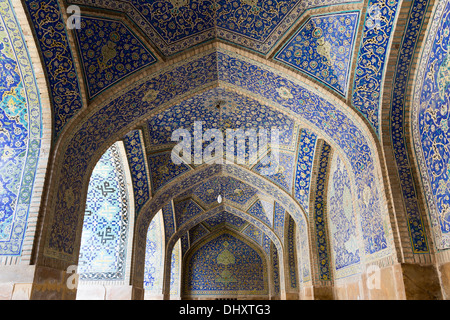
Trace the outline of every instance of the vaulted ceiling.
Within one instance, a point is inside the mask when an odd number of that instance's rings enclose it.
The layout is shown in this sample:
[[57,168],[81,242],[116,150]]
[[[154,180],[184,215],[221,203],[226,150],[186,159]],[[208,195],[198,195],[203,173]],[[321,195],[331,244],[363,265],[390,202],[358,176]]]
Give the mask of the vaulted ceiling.
[[[64,212],[65,219],[74,219],[80,208],[67,208],[63,200],[69,189],[77,198],[86,185],[89,171],[108,146],[120,139],[124,141],[132,174],[136,208],[145,226],[157,211],[173,200],[173,218],[179,228],[196,238],[222,224],[255,236],[240,219],[238,212],[242,212],[266,224],[266,233],[274,232],[274,213],[279,205],[297,220],[308,214],[310,187],[316,147],[319,140],[327,141],[351,169],[363,223],[363,230],[369,238],[366,253],[373,253],[380,249],[371,244],[384,233],[371,226],[382,221],[381,213],[386,206],[379,154],[382,134],[382,109],[381,100],[395,21],[400,9],[398,1],[378,1],[378,11],[374,14],[366,1],[330,0],[295,1],[291,0],[158,0],[148,1],[126,0],[51,0],[43,2],[24,1],[33,24],[46,70],[53,110],[53,141],[58,142],[60,179],[52,182],[57,191],[54,204],[54,224],[65,230],[68,239],[76,233],[58,219],[58,212]],[[180,127],[191,131],[195,121],[202,121],[205,129],[216,128],[225,129],[280,128],[280,162],[275,175],[263,176],[260,171],[268,152],[242,166],[196,166],[190,163],[174,164],[171,160],[171,133]],[[64,17],[71,16],[64,8],[74,4],[81,8],[81,28],[65,28]],[[217,215],[197,222],[186,230],[181,228],[186,219],[211,210]],[[52,249],[70,253],[74,248],[64,248],[50,239]],[[217,204],[218,193],[224,197],[224,204]],[[191,217],[181,214],[190,211]]]

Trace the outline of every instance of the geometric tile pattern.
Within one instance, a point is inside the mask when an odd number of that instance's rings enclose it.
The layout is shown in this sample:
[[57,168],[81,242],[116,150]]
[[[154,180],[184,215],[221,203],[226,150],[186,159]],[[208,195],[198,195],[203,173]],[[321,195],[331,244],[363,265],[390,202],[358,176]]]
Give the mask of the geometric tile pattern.
[[328,86],[343,96],[346,96],[348,85],[349,74],[352,58],[354,41],[359,21],[359,11],[314,16],[308,19],[308,20],[275,57],[275,59],[311,76]]
[[21,256],[23,241],[27,227],[30,203],[34,188],[34,184],[41,144],[42,132],[41,109],[38,90],[26,44],[15,16],[12,5],[9,1],[2,1],[0,5],[0,200],[0,255],[11,256]]
[[294,195],[304,209],[306,214],[308,214],[309,204],[311,175],[314,158],[316,141],[317,141],[317,136],[313,133],[305,129],[301,132],[298,149],[297,163],[295,175],[294,191]]
[[149,181],[147,170],[143,140],[141,132],[138,130],[134,130],[126,135],[123,139],[129,165],[131,172],[134,192],[135,206],[135,215],[137,216],[141,208],[150,198]]
[[[441,0],[437,5],[429,30],[429,34],[426,40],[423,54],[419,63],[419,68],[414,92],[413,113],[412,117],[414,146],[418,160],[427,203],[430,209],[430,219],[436,245],[441,250],[450,248],[450,130],[449,111],[450,101],[450,56],[449,52],[450,46],[449,36],[450,24],[450,2]],[[417,236],[416,241],[412,243],[415,249],[419,244]],[[414,3],[413,10],[423,9]],[[422,244],[419,248],[427,249],[426,244]],[[415,216],[411,222],[416,222]],[[414,239],[414,233],[410,236]],[[406,191],[411,190],[410,186]],[[416,15],[421,19],[421,15]],[[411,16],[410,20],[414,21]]]
[[189,233],[185,233],[181,235],[180,241],[181,251],[182,257],[184,257],[186,253],[189,249],[190,248],[189,237]]
[[396,0],[370,0],[367,6],[368,9],[366,14],[364,27],[358,57],[356,63],[355,75],[351,102],[354,107],[361,112],[373,127],[376,133],[379,134],[379,125],[381,93],[385,66],[387,58],[388,48],[393,31],[400,1]]
[[165,248],[163,238],[163,227],[162,214],[160,211],[153,219],[149,227],[147,235],[147,239],[145,259],[144,284],[144,288],[145,290],[154,294],[161,294],[162,292],[164,265],[164,256]]
[[334,254],[334,267],[338,270],[360,262],[360,257],[357,234],[356,217],[352,202],[352,195],[350,177],[347,170],[337,152],[332,160],[329,179],[328,189],[327,210],[329,218],[330,244]]
[[365,133],[360,130],[347,115],[328,101],[275,72],[229,52],[218,51],[219,67],[219,79],[222,83],[242,88],[274,103],[283,105],[287,110],[297,114],[306,121],[329,136],[346,155],[350,162],[355,176],[355,182],[358,190],[366,190],[366,193],[358,192],[357,196],[361,217],[361,221],[366,254],[371,255],[376,253],[379,257],[389,254],[389,245],[386,239],[384,210],[382,210],[383,200],[380,196],[379,180],[375,174],[375,161]]
[[128,210],[128,196],[122,161],[116,143],[109,148],[98,162],[92,173],[89,184],[80,250],[79,266],[80,280],[123,280],[125,276],[126,256],[129,223]]
[[[194,64],[192,61],[183,62],[160,75],[156,76],[142,84],[139,90],[132,90],[132,94],[126,94],[107,103],[108,107],[102,107],[100,113],[94,112],[87,122],[81,125],[78,132],[74,134],[67,153],[66,153],[61,167],[59,185],[57,189],[55,208],[52,212],[52,220],[50,229],[57,232],[50,231],[47,235],[46,255],[62,257],[65,259],[74,255],[74,241],[76,237],[76,229],[78,218],[80,186],[79,181],[82,177],[81,173],[85,171],[95,151],[105,138],[111,136],[125,124],[131,118],[142,116],[161,103],[183,94],[200,85],[211,82],[216,76],[213,71],[218,69],[212,61],[216,61],[216,54],[206,54]],[[145,102],[141,101],[149,90],[156,90],[161,92],[150,103],[147,96]],[[87,137],[93,143],[79,143]],[[175,83],[167,79],[176,79],[181,82]],[[66,201],[72,199],[76,201]],[[72,145],[75,141],[79,142]]]
[[[416,45],[419,39],[428,5],[428,0],[419,1],[415,0],[412,4],[411,9],[400,49],[401,54],[397,60],[396,73],[394,77],[392,95],[391,113],[389,118],[391,122],[390,130],[394,154],[400,179],[400,183],[411,242],[412,250],[415,253],[424,253],[429,252],[425,228],[422,220],[417,197],[417,192],[414,183],[411,167],[411,162],[408,155],[405,129],[406,121],[405,117],[406,95],[413,57]],[[429,166],[432,179],[441,172],[442,167],[436,171],[436,163],[429,162]],[[420,131],[420,135],[424,137],[430,134],[436,136],[440,135],[439,130],[433,131],[428,131],[425,125]],[[431,93],[436,91],[431,81],[427,81],[427,92]],[[439,128],[439,124],[443,122],[433,120],[428,122],[432,127]],[[429,151],[433,149],[431,141],[425,138],[424,143],[427,147]],[[440,55],[439,48],[444,48],[439,46],[435,48],[436,56]],[[443,101],[430,99],[432,104],[436,101],[438,105]],[[449,176],[445,177],[441,177],[447,182]],[[439,119],[440,113],[436,113]],[[441,142],[440,137],[437,141]],[[439,164],[444,164],[445,161]]]
[[270,254],[270,252],[272,243],[271,239],[268,235],[264,234],[263,235],[262,244],[262,248],[263,250],[266,254],[268,257]]
[[65,28],[65,21],[61,13],[57,0],[50,0],[43,2],[32,0],[25,0],[24,3],[25,10],[28,11],[31,22],[31,26],[36,35],[38,47],[42,53],[41,57],[45,68],[48,81],[50,97],[53,109],[53,130],[54,138],[56,138],[67,123],[82,107],[82,98],[76,70],[68,39],[67,32]]
[[80,28],[75,30],[75,35],[77,40],[87,85],[89,97],[92,98],[129,75],[157,61],[152,54],[128,28],[121,21],[95,17],[88,17],[83,15],[81,18]]
[[215,24],[214,17],[214,12],[210,9],[214,9],[215,5],[212,0],[197,0],[191,1],[181,0],[172,0],[168,1],[164,0],[146,1],[130,0],[129,2],[138,10],[153,28],[158,37],[166,44],[181,43],[188,37],[194,35],[198,37],[200,33],[205,32],[212,34],[209,30],[213,28]]

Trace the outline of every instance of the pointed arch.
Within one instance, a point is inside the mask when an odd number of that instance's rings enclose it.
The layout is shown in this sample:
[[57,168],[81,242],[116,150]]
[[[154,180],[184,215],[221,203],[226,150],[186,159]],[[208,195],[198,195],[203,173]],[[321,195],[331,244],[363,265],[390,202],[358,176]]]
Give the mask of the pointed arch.
[[0,23],[2,27],[2,34],[0,63],[9,68],[2,68],[2,88],[7,90],[0,93],[1,107],[0,133],[1,145],[0,194],[3,200],[1,206],[2,217],[0,223],[1,235],[0,261],[2,265],[21,264],[27,264],[32,262],[34,241],[36,232],[39,227],[38,218],[51,145],[52,125],[51,116],[51,108],[45,79],[42,75],[42,67],[37,46],[35,42],[21,2],[7,0],[2,3],[0,10]]

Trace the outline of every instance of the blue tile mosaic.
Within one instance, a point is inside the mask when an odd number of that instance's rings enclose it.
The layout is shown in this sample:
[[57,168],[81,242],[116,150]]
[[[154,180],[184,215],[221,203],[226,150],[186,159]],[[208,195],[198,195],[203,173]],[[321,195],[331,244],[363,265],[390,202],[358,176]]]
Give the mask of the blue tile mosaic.
[[[268,170],[267,169],[271,166],[270,159],[275,155],[270,154],[261,160],[253,169],[254,171],[264,175],[270,180],[272,181],[289,193],[291,193],[293,181],[295,156],[293,154],[285,152],[277,152],[276,156],[278,159],[278,163],[273,173]],[[271,174],[266,175],[265,172],[266,170],[270,172]],[[265,164],[270,163],[267,165]]]
[[178,165],[172,161],[170,152],[162,152],[164,153],[152,154],[148,156],[148,164],[150,173],[152,192],[154,194],[165,185],[179,176],[192,169],[190,167],[182,163]]
[[284,238],[284,224],[286,211],[285,210],[279,203],[275,201],[274,208],[274,218],[273,229],[275,233],[282,241]]
[[329,14],[312,16],[305,22],[281,50],[275,55],[274,59],[282,62],[316,79],[345,97],[347,93],[350,69],[352,60],[355,37],[359,22],[359,11],[334,13]]
[[[449,126],[450,76],[449,34],[450,24],[450,2],[442,1],[436,5],[421,59],[418,65],[417,78],[414,92],[412,126],[415,150],[419,164],[426,200],[429,207],[430,219],[436,247],[442,250],[450,248],[450,186],[449,182],[450,174],[450,152],[449,148],[450,140]],[[409,168],[409,160],[405,149],[401,148],[398,152],[397,159],[398,166],[403,165],[400,170],[401,177],[405,177],[402,185],[407,209],[414,206],[417,202],[410,203],[414,199],[415,191]],[[428,1],[414,1],[411,11],[416,14],[409,19],[411,26],[408,39],[412,39],[403,43],[402,49],[407,50],[416,43],[416,38],[421,34],[420,29],[417,25],[423,21]],[[408,216],[410,225],[413,249],[423,251],[428,249],[424,232],[415,226],[422,226],[417,210],[412,211]],[[402,90],[406,90],[407,81],[402,79],[412,58],[409,53],[403,60],[399,60],[397,68],[398,72],[397,87]],[[403,125],[405,102],[396,96],[391,109],[396,121],[393,125]],[[404,146],[406,138],[404,132],[395,132],[394,138]]]
[[285,245],[287,250],[288,259],[289,281],[290,288],[296,289],[298,285],[297,270],[297,262],[296,249],[297,245],[296,242],[295,231],[296,227],[294,219],[289,215],[287,222],[288,222],[287,231],[287,240]]
[[172,201],[169,202],[169,203],[162,208],[162,211],[164,223],[165,239],[165,240],[167,244],[170,238],[175,232],[175,217],[174,215]]
[[184,285],[185,293],[192,295],[219,294],[247,294],[251,295],[260,294],[267,294],[268,290],[267,281],[267,266],[264,258],[254,247],[238,237],[228,233],[224,233],[217,236],[200,245],[193,253],[188,256],[186,267],[187,267],[186,279]]
[[[272,226],[273,216],[273,206],[269,207],[265,206],[261,200],[257,200],[249,209],[247,212],[251,215],[265,223],[269,226],[271,227]],[[270,208],[272,209],[272,212],[270,212]]]
[[31,198],[34,191],[34,183],[41,149],[42,127],[42,112],[38,89],[26,43],[13,9],[11,2],[7,0],[0,3],[0,199],[0,256],[20,256],[22,252],[24,236],[27,228]]
[[305,129],[303,129],[301,133],[298,148],[297,162],[296,166],[294,186],[294,195],[296,200],[298,200],[301,205],[304,209],[307,215],[309,212],[310,186],[311,184],[311,175],[314,158],[317,139],[317,135]]
[[143,143],[143,138],[140,130],[134,130],[126,135],[123,139],[132,178],[135,204],[135,214],[138,215],[142,207],[150,198],[150,192],[148,170],[145,159],[145,147]]
[[203,204],[209,205],[216,203],[219,195],[225,200],[225,199],[240,205],[244,205],[257,194],[257,190],[249,185],[231,177],[215,177],[206,181],[193,191],[193,193]]
[[[411,169],[411,162],[408,156],[405,128],[405,118],[406,96],[410,69],[412,64],[416,45],[419,40],[421,28],[424,21],[428,5],[428,1],[413,1],[409,17],[401,47],[401,54],[397,62],[396,71],[394,78],[392,100],[390,113],[391,131],[391,135],[395,160],[397,164],[398,172],[400,179],[400,186],[402,191],[412,248],[414,253],[424,253],[429,252],[428,242],[424,225],[419,208],[416,188],[414,184],[413,175]],[[422,132],[427,131],[424,127]]]
[[252,0],[221,0],[217,1],[209,0],[154,0],[150,1],[128,0],[119,1],[97,0],[71,0],[72,3],[121,12],[125,13],[142,31],[157,48],[167,57],[210,40],[217,38],[266,54],[271,50],[308,9],[358,1],[340,0],[312,0],[308,1],[288,0],[273,0],[268,2]]
[[335,154],[331,163],[330,168],[327,199],[327,208],[331,243],[331,247],[333,251],[334,263],[334,269],[339,270],[360,262],[360,257],[359,242],[357,232],[357,219],[353,204],[350,176],[344,164],[339,155]]
[[28,12],[38,43],[43,63],[45,68],[49,86],[49,90],[51,98],[53,119],[53,133],[55,140],[68,122],[83,106],[82,96],[77,76],[77,71],[74,63],[74,59],[70,47],[64,20],[59,7],[57,0],[49,0],[44,2],[32,0],[26,0],[23,5]]
[[203,211],[200,206],[190,199],[188,199],[177,203],[176,202],[174,206],[176,221],[177,230],[186,222],[190,219],[193,218],[199,214],[203,212]]
[[257,244],[262,245],[263,243],[263,233],[259,228],[255,226],[250,224],[242,231],[242,234],[248,237],[257,243]]
[[201,239],[205,236],[209,234],[209,232],[202,224],[198,224],[189,230],[189,238],[191,248],[192,246],[192,245]]
[[205,223],[211,229],[225,223],[232,226],[233,227],[237,230],[241,230],[244,225],[246,225],[246,221],[232,214],[225,211],[223,212],[218,214],[206,220]]
[[153,294],[162,294],[164,266],[164,258],[165,248],[163,238],[163,234],[164,230],[162,213],[158,213],[153,219],[148,229],[146,246],[145,259],[144,284],[144,290]]
[[379,134],[380,126],[380,106],[382,86],[389,47],[397,15],[400,1],[394,0],[370,0],[367,5],[367,9],[364,27],[356,65],[351,102],[354,107],[361,112],[373,127],[376,133]]

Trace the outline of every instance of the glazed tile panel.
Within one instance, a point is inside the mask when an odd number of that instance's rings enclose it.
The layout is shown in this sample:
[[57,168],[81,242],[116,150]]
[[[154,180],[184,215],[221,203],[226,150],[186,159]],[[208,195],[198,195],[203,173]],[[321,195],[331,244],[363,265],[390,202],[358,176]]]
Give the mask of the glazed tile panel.
[[175,217],[173,212],[172,201],[169,202],[169,203],[162,208],[163,219],[164,221],[165,241],[167,243],[169,242],[170,238],[175,232],[176,227],[175,224]]
[[135,214],[138,215],[143,205],[149,200],[150,196],[149,178],[147,171],[147,166],[145,160],[145,153],[142,134],[139,130],[134,130],[125,136],[123,139],[132,178],[135,203]]
[[81,240],[78,271],[82,280],[123,280],[125,276],[126,254],[129,224],[128,197],[123,165],[117,146],[113,144],[98,162],[91,175],[86,202],[86,207]]
[[334,269],[339,270],[360,262],[359,244],[357,232],[357,227],[356,223],[357,219],[353,205],[351,182],[349,174],[343,162],[337,153],[334,155],[330,171],[327,199],[327,210],[329,218],[329,223],[330,237],[334,260]]
[[[142,80],[134,85],[133,90],[121,93],[105,102],[103,106],[86,121],[68,144],[64,157],[56,200],[55,214],[49,235],[46,254],[66,258],[74,250],[71,244],[75,235],[76,217],[79,190],[81,186],[79,172],[85,172],[91,157],[102,144],[105,138],[122,129],[125,124],[143,116],[155,108],[177,97],[184,96],[211,85],[218,80],[229,87],[236,87],[260,98],[267,100],[268,104],[281,105],[290,113],[320,130],[335,142],[351,163],[357,187],[357,201],[361,215],[361,221],[365,243],[365,254],[377,253],[388,247],[384,234],[382,202],[378,193],[379,188],[372,151],[364,134],[346,114],[321,97],[289,79],[277,74],[273,70],[233,54],[219,51],[218,53],[206,53],[200,57],[193,58],[176,65],[167,70],[162,70],[151,78]],[[211,166],[211,171],[217,170],[217,166]],[[57,229],[61,232],[52,232]]]
[[149,1],[127,0],[119,1],[97,0],[72,0],[71,3],[82,4],[89,6],[117,11],[126,13],[164,55],[169,56],[215,38],[219,38],[267,55],[283,36],[308,9],[345,3],[357,2],[358,1],[335,0],[317,0],[313,1],[281,0],[264,1],[258,0],[159,0]]
[[[168,45],[175,43],[192,36],[200,37],[199,34],[213,29],[215,24],[214,7],[214,1],[208,0],[162,0],[146,1],[130,0],[129,2],[140,12],[155,30],[159,37]],[[210,33],[211,37],[214,32]]]
[[284,224],[286,211],[285,210],[279,203],[275,201],[274,206],[274,216],[273,229],[276,235],[282,240],[283,240],[284,236]]
[[231,177],[213,177],[197,187],[194,191],[193,194],[205,204],[210,205],[217,202],[218,195],[221,195],[223,199],[231,201],[239,205],[244,205],[257,194],[257,189],[254,188],[238,180]]
[[41,107],[38,89],[27,47],[11,4],[8,0],[0,2],[0,200],[0,255],[13,256],[20,256],[22,252],[23,241],[27,227],[30,204],[41,146],[42,130]]
[[[422,25],[424,21],[428,6],[428,0],[417,0],[412,2],[407,25],[402,41],[400,50],[401,54],[397,61],[396,71],[392,96],[391,113],[390,119],[391,123],[391,134],[394,154],[397,166],[401,189],[403,196],[411,243],[413,253],[424,253],[429,252],[428,242],[424,225],[419,208],[419,202],[411,168],[412,165],[408,155],[407,144],[407,135],[405,131],[406,124],[407,96],[408,81],[413,74],[410,71],[413,65],[414,54],[416,51],[416,46],[420,38]],[[433,168],[433,176],[436,177],[436,170],[435,163],[429,163],[430,168]],[[425,125],[421,133],[424,138],[428,133]],[[423,144],[431,145],[429,140]]]
[[295,159],[294,155],[292,153],[284,152],[277,152],[278,164],[273,173],[265,174],[263,170],[267,170],[268,166],[267,163],[271,164],[270,160],[274,155],[270,154],[261,160],[253,169],[256,173],[263,174],[269,179],[289,193],[292,188],[294,169],[293,170]]
[[230,234],[225,233],[214,238],[203,244],[194,251],[187,262],[187,269],[185,287],[185,292],[194,295],[217,294],[267,294],[267,269],[265,260],[253,247],[242,240]]
[[148,156],[148,163],[151,181],[152,191],[153,195],[154,194],[165,185],[177,177],[192,169],[183,163],[179,165],[174,163],[171,158],[171,152],[162,152],[164,153],[153,154]]
[[251,95],[257,95],[267,100],[267,104],[281,105],[296,116],[301,117],[302,121],[309,123],[329,136],[347,156],[352,167],[358,189],[357,197],[365,243],[365,254],[372,254],[383,251],[380,255],[387,254],[388,243],[386,237],[384,228],[385,213],[381,210],[382,202],[379,192],[380,188],[375,171],[373,154],[364,135],[353,121],[345,114],[323,98],[273,71],[264,69],[261,65],[236,57],[231,53],[219,52],[219,80],[233,87],[243,88]]
[[413,127],[415,150],[418,157],[427,201],[430,208],[430,214],[436,245],[440,249],[450,248],[450,149],[449,112],[450,92],[449,88],[450,82],[450,56],[449,52],[450,44],[450,4],[447,0],[438,3],[432,25],[429,32],[417,77],[414,95],[414,104]]
[[317,243],[316,244],[317,252],[318,276],[320,280],[331,280],[332,270],[330,270],[330,254],[328,238],[327,214],[326,210],[327,206],[326,197],[327,174],[330,162],[331,146],[325,143],[324,143],[321,150],[319,161],[314,203],[314,231]]
[[318,80],[334,90],[343,96],[347,94],[349,75],[352,60],[355,37],[359,21],[359,11],[314,16],[310,18],[277,54],[274,58]]
[[278,252],[275,246],[272,246],[272,250],[271,248],[272,253],[271,257],[272,263],[273,283],[274,288],[274,292],[279,295],[280,289],[280,282],[279,267],[280,269],[279,263]]
[[83,104],[73,56],[70,48],[64,19],[63,18],[57,0],[40,1],[32,0],[25,0],[24,5],[29,14],[37,39],[48,81],[53,111],[53,135],[56,138],[67,123],[82,107]]
[[305,211],[308,216],[309,213],[309,203],[311,179],[311,175],[314,158],[317,139],[317,135],[305,129],[301,131],[299,142],[294,185],[294,194],[295,198],[301,205]]
[[288,262],[288,276],[290,288],[294,289],[297,288],[298,283],[297,274],[298,267],[296,261],[297,257],[295,251],[297,246],[296,241],[295,233],[296,225],[294,220],[290,215],[288,220],[286,248],[287,248]]
[[[252,99],[236,93],[219,88],[215,88],[207,91],[204,93],[184,101],[168,109],[152,119],[148,122],[150,146],[153,148],[166,146],[172,144],[172,133],[178,129],[187,129],[194,139],[194,123],[202,121],[202,133],[209,129],[221,129],[223,133],[224,143],[223,150],[226,155],[226,144],[227,135],[225,130],[228,129],[248,131],[252,129],[256,130],[263,129],[267,130],[268,142],[270,142],[271,133],[271,129],[275,128],[280,131],[279,142],[281,148],[292,151],[295,147],[296,133],[296,128],[294,122],[286,116],[279,112]],[[246,150],[249,150],[249,140],[247,137],[246,142]],[[246,156],[246,162],[250,162],[247,154]],[[220,103],[221,111],[216,107]],[[194,147],[194,141],[190,144]]]
[[205,222],[210,228],[214,228],[222,224],[222,223],[226,223],[234,227],[235,229],[240,230],[246,224],[245,220],[242,219],[230,213],[224,211],[224,212],[218,214],[206,220]]
[[198,224],[189,230],[189,236],[190,246],[191,246],[198,241],[203,237],[207,235],[209,232],[202,224]]
[[129,75],[139,70],[156,62],[156,58],[153,55],[132,32],[126,25],[119,21],[82,15],[79,29],[75,29],[75,33],[81,58],[84,73],[87,85],[89,97],[92,98]]
[[191,219],[203,212],[203,211],[198,204],[196,204],[193,200],[189,199],[179,202],[174,205],[176,221],[177,230],[186,222]]
[[248,225],[242,232],[242,234],[248,237],[260,245],[262,245],[263,241],[263,232],[257,227],[253,225]]
[[162,294],[164,263],[164,256],[165,248],[163,238],[163,232],[162,213],[158,213],[152,220],[148,229],[147,238],[145,257],[144,287],[145,290],[154,294]]
[[380,126],[380,108],[381,94],[388,51],[392,36],[394,23],[399,10],[398,9],[400,1],[396,0],[370,0],[367,6],[368,9],[366,14],[362,37],[356,64],[355,74],[351,101],[353,106],[361,112],[373,127],[376,133],[379,134]]
[[[273,206],[271,208],[266,206],[264,205],[264,201],[258,200],[249,208],[248,212],[249,214],[260,220],[265,223],[270,227],[272,226],[273,216]],[[272,212],[270,212],[270,208],[272,211]]]

